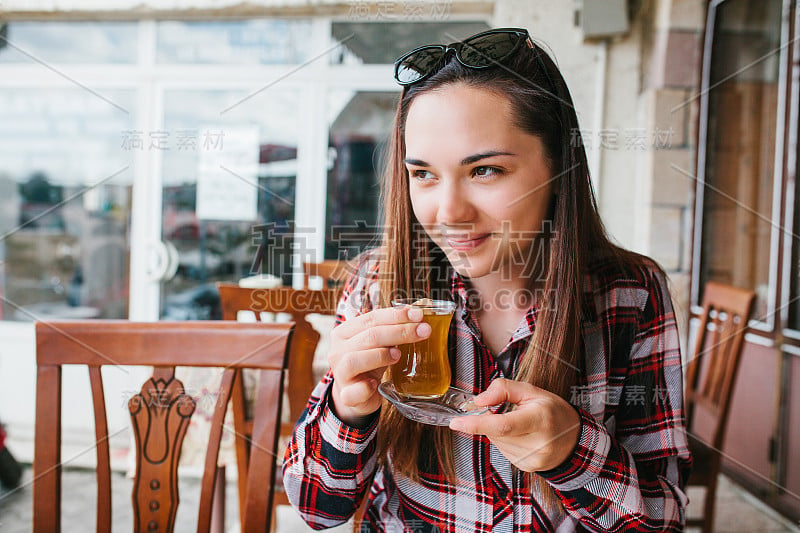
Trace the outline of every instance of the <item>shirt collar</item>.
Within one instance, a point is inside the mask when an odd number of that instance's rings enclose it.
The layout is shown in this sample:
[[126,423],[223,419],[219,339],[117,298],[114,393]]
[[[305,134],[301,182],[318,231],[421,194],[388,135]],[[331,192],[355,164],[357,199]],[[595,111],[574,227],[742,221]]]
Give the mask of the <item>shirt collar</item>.
[[[451,280],[451,290],[457,304],[457,308],[460,309],[461,319],[468,323],[476,322],[473,315],[470,312],[470,296],[468,286],[465,279],[453,270]],[[531,336],[535,328],[536,319],[538,307],[537,306],[538,302],[535,302],[528,310],[511,337],[511,342],[515,342],[521,339]],[[475,324],[477,330],[477,324]]]

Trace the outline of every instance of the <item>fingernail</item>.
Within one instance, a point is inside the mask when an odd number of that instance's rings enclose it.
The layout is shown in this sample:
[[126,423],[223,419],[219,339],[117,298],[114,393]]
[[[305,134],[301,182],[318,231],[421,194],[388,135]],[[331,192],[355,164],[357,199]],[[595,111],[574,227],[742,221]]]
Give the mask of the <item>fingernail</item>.
[[416,329],[417,334],[421,337],[425,337],[429,336],[432,330],[431,326],[429,324],[423,322],[423,323],[419,324]]
[[423,312],[420,308],[413,307],[408,310],[408,316],[409,320],[416,321],[420,321],[423,317]]
[[394,348],[390,348],[390,357],[393,361],[397,361],[400,357],[401,355],[401,351],[397,348],[392,347]]

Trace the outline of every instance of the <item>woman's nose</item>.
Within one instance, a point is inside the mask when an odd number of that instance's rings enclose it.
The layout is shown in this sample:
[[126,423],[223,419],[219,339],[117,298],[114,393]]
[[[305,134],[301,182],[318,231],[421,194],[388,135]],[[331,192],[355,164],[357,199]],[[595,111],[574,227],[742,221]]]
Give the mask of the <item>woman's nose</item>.
[[472,221],[475,210],[469,197],[463,186],[456,181],[450,180],[446,180],[444,186],[440,188],[440,195],[438,200],[437,221],[438,224],[451,226],[455,224],[468,222]]

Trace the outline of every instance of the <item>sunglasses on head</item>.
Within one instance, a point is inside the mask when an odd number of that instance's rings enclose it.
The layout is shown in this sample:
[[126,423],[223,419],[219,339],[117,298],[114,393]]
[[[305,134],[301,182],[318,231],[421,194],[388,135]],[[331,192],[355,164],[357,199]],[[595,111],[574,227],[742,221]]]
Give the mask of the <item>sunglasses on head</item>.
[[400,57],[395,63],[394,76],[399,85],[409,85],[420,81],[430,76],[445,65],[448,54],[452,52],[457,60],[464,66],[473,69],[483,69],[500,64],[516,53],[525,42],[532,47],[527,30],[514,28],[503,28],[490,30],[476,34],[461,41],[447,45],[428,45],[417,48]]

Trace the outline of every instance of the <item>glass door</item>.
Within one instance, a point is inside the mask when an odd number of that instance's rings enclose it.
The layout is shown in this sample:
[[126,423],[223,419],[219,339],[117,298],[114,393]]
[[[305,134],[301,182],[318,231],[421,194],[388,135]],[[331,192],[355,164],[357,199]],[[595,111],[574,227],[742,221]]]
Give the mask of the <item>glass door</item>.
[[234,281],[253,275],[271,275],[288,285],[292,282],[292,255],[298,153],[299,111],[298,91],[282,88],[253,96],[252,92],[237,90],[167,90],[164,95],[164,118],[163,139],[171,139],[171,147],[162,151],[162,238],[170,262],[163,280],[160,317],[173,320],[218,319],[220,312],[215,282]]

